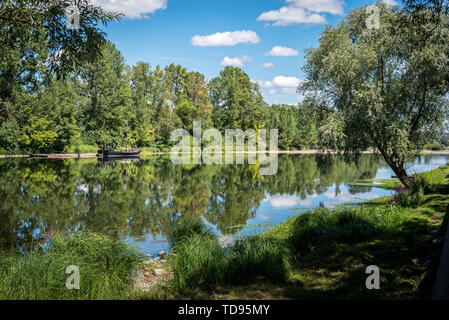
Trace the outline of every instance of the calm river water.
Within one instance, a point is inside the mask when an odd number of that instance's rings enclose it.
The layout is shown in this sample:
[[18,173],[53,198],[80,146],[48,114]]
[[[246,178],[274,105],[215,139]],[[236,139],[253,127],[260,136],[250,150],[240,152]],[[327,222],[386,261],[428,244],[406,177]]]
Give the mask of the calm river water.
[[[145,253],[154,254],[169,247],[166,237],[173,225],[187,218],[200,218],[216,232],[225,237],[237,234],[252,234],[255,225],[258,229],[275,225],[302,211],[318,207],[332,208],[339,204],[360,202],[391,195],[391,191],[359,185],[377,179],[390,179],[393,173],[378,156],[364,155],[358,163],[347,163],[339,156],[328,157],[312,155],[279,155],[279,172],[273,176],[261,176],[257,167],[253,165],[174,165],[168,157],[148,157],[135,164],[122,161],[102,163],[95,160],[16,160],[0,159],[0,248],[26,250],[38,242],[42,234],[53,227],[62,232],[85,230],[106,234],[137,244]],[[408,167],[409,172],[421,172],[431,170],[449,162],[449,156],[418,156]]]

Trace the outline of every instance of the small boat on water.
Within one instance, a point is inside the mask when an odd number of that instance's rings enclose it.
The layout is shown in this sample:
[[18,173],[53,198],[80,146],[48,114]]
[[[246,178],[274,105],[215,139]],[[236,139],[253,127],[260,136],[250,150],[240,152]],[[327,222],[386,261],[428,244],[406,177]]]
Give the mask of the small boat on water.
[[98,151],[97,157],[105,159],[112,159],[110,158],[116,159],[137,158],[140,156],[141,150],[139,149],[129,148],[128,134],[129,130],[128,120],[127,119],[124,135],[125,133],[126,144],[127,148],[123,148],[119,151],[115,151],[111,148],[109,148],[106,144],[99,150]]
[[124,148],[119,151],[115,151],[110,148],[104,147],[98,151],[97,157],[104,158],[136,158],[140,156],[141,152],[139,149]]

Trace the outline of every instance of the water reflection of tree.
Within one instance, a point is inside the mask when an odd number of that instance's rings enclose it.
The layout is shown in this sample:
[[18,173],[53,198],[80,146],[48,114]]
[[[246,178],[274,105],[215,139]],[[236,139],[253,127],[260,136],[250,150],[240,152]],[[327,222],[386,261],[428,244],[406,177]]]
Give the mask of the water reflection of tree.
[[[260,176],[256,165],[188,166],[173,165],[169,158],[156,158],[131,164],[117,162],[106,165],[99,165],[96,160],[37,161],[0,161],[0,246],[5,247],[28,247],[39,232],[53,226],[63,231],[84,230],[106,233],[116,237],[128,235],[136,238],[146,234],[167,235],[172,225],[186,218],[198,219],[202,216],[224,234],[230,233],[246,224],[248,220],[254,218],[261,202],[266,196],[282,194],[297,195],[304,199],[309,195],[325,192],[332,185],[340,185],[362,179],[374,178],[379,162],[375,157],[363,156],[358,164],[345,162],[343,158],[338,157],[326,158],[314,156],[280,156],[278,173],[273,176]],[[352,187],[349,192],[368,191]]]

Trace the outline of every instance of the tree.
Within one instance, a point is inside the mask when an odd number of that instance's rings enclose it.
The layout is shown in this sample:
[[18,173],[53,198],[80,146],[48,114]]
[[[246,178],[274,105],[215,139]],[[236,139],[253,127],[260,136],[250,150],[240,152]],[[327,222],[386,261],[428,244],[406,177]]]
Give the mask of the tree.
[[102,58],[95,62],[88,65],[81,71],[79,84],[81,95],[81,126],[85,136],[85,140],[92,144],[102,145],[107,144],[115,147],[120,146],[123,142],[123,134],[127,118],[131,117],[131,89],[128,71],[124,63],[124,59],[120,52],[110,41],[102,49]]
[[0,127],[0,147],[5,149],[10,152],[15,151],[18,147],[21,134],[19,125],[15,119],[4,121]]
[[213,112],[212,116],[215,128],[221,130],[237,128],[242,130],[262,128],[266,123],[267,113],[267,106],[260,92],[259,85],[252,82],[247,74],[239,68],[235,67],[226,67],[220,74],[220,76],[213,79],[210,83],[210,95]]
[[183,128],[191,131],[193,126],[193,121],[201,121],[203,130],[212,127],[212,110],[208,90],[208,85],[203,74],[196,72],[190,72],[185,75],[185,78],[183,84],[183,89],[179,96],[176,104],[175,111],[183,124]]
[[[417,25],[410,23],[403,23],[404,19],[415,19],[410,15],[400,14],[398,7],[388,8],[384,4],[377,3],[381,10],[381,29],[366,30],[366,19],[368,15],[364,8],[354,9],[341,24],[335,27],[326,27],[320,40],[319,48],[307,50],[307,63],[304,69],[307,75],[307,81],[299,89],[313,105],[328,108],[329,114],[328,123],[320,128],[320,134],[329,147],[355,154],[372,147],[377,148],[404,185],[409,186],[410,180],[404,167],[408,158],[423,147],[435,133],[439,131],[448,113],[447,103],[449,62],[448,55],[449,42],[448,33],[448,20],[446,14],[440,28],[435,28],[433,24]],[[415,14],[422,15],[430,15],[428,11],[424,10]],[[421,32],[422,28],[429,32]]]
[[[101,7],[93,5],[87,0],[0,0],[0,122],[15,116],[14,101],[14,96],[19,87],[30,89],[35,87],[37,83],[43,79],[42,74],[52,70],[61,76],[67,74],[87,62],[93,62],[101,55],[101,47],[105,41],[105,34],[98,25],[118,20],[119,15],[104,11]],[[66,28],[66,9],[72,5],[76,5],[80,13],[80,28]]]
[[151,97],[150,88],[151,90],[152,76],[152,72],[148,63],[139,62],[131,68],[130,73],[132,93],[132,106],[133,114],[130,119],[130,124],[135,133],[138,147],[147,146],[154,140],[154,132],[152,120]]

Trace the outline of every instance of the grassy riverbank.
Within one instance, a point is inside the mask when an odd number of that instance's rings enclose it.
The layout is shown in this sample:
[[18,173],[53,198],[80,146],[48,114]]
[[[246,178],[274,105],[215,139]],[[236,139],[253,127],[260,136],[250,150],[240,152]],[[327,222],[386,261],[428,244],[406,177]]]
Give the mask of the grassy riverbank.
[[[247,240],[223,253],[215,239],[209,235],[205,236],[204,231],[188,233],[183,239],[180,247],[174,246],[175,257],[171,263],[175,271],[175,280],[167,286],[156,288],[146,294],[146,298],[250,299],[401,299],[430,298],[434,282],[432,272],[436,268],[432,264],[439,252],[433,241],[440,236],[441,225],[449,204],[449,165],[419,176],[417,195],[407,192],[402,200],[392,204],[391,199],[381,199],[353,208],[340,208],[334,211],[319,210],[294,217],[260,237]],[[366,289],[366,266],[377,265],[381,272],[381,290],[370,291]],[[235,248],[252,246],[266,248],[243,251]],[[233,261],[245,261],[245,269]],[[279,254],[282,247],[283,259]]]
[[[127,280],[133,267],[141,260],[143,255],[134,248],[122,242],[112,240],[107,237],[88,233],[80,233],[69,237],[57,234],[50,235],[47,242],[40,248],[27,254],[7,253],[0,254],[0,300],[69,300],[126,299],[133,298],[135,293]],[[73,265],[79,267],[80,277],[80,290],[67,290],[66,285],[66,280],[69,276],[66,272],[66,268]]]

